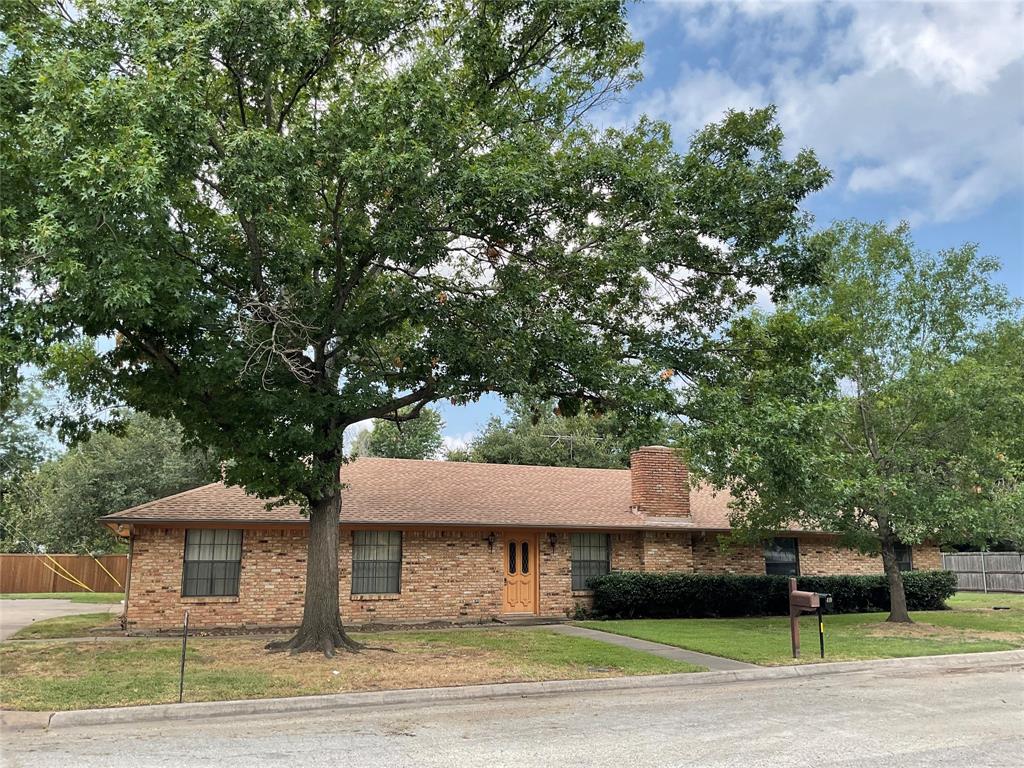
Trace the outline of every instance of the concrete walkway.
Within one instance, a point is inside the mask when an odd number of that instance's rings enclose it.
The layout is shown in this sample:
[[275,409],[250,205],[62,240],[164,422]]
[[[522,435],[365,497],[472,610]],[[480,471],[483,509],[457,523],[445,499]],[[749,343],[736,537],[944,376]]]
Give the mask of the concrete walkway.
[[728,671],[759,668],[757,665],[679,648],[659,643],[566,624],[544,626],[545,630],[572,636],[586,638],[645,652],[667,659],[706,667],[711,671]]
[[76,603],[66,599],[0,599],[0,641],[5,640],[21,629],[39,620],[90,613],[114,613],[120,610],[121,604]]

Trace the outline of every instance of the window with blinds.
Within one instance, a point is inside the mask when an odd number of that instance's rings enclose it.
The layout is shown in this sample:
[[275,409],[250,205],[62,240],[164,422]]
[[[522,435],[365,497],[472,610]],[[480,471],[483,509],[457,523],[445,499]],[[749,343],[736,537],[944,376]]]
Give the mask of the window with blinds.
[[238,596],[239,586],[242,534],[242,530],[188,529],[186,533],[183,574],[182,595],[186,597],[219,596]]
[[766,574],[771,575],[799,576],[799,553],[797,539],[790,537],[778,537],[767,542],[764,553],[766,566]]
[[592,577],[608,574],[610,568],[609,560],[610,556],[609,536],[605,534],[593,533],[578,533],[571,536],[571,590],[578,591],[590,589],[587,584]]
[[400,592],[400,583],[402,552],[401,546],[402,542],[400,531],[354,531],[353,536],[352,563],[352,594],[396,594]]

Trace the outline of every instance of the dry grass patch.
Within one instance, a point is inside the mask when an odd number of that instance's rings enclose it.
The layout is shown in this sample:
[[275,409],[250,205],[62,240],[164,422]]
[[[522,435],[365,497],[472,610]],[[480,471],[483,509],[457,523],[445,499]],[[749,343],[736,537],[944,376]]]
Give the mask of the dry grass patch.
[[[315,654],[296,656],[266,653],[263,640],[240,638],[197,638],[190,640],[186,676],[186,701],[198,701],[271,697],[552,679],[572,679],[697,671],[701,668],[594,641],[539,630],[505,630],[460,630],[363,636],[358,639],[393,650],[368,650],[358,654],[342,653],[330,660]],[[140,639],[102,643],[7,643],[0,647],[0,707],[8,709],[55,710],[174,702],[177,698],[180,643],[174,640]]]
[[274,677],[301,689],[303,693],[329,693],[414,687],[436,687],[501,681],[505,679],[536,679],[524,677],[518,668],[509,669],[506,653],[478,649],[470,653],[452,648],[442,651],[431,645],[415,642],[389,642],[390,650],[369,649],[356,654],[340,653],[330,660],[316,653],[293,656],[282,654],[266,659],[262,644],[244,640],[209,639],[194,641],[196,653],[194,667],[209,672],[234,673],[241,662],[263,668],[271,664]]
[[1024,644],[1024,634],[1011,631],[997,631],[972,629],[950,626],[942,626],[921,622],[908,624],[885,622],[879,622],[862,625],[868,636],[883,638],[937,639],[958,642],[966,642],[982,640],[994,640],[1020,644]]

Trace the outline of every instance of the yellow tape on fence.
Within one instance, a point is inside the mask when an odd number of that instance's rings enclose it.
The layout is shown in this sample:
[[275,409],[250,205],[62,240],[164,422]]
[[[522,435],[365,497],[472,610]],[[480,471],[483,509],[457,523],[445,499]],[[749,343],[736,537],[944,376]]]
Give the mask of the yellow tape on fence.
[[[94,590],[76,577],[66,568],[56,561],[50,554],[43,555],[54,564],[53,565],[66,573],[66,580],[77,585],[90,592],[94,592]],[[60,572],[54,571],[57,572],[60,576]]]
[[43,566],[50,570],[59,577],[67,581],[88,591],[92,592],[93,590],[83,583],[72,576],[66,576],[59,571],[44,560],[42,563]]
[[123,591],[124,588],[122,584],[103,564],[100,560],[90,553],[91,557],[119,588]]

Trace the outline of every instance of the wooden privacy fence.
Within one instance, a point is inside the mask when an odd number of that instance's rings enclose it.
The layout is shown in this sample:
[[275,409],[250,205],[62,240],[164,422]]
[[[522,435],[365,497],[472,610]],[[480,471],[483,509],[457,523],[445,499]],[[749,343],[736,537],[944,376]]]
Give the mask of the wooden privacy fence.
[[[125,582],[127,573],[127,555],[110,555],[98,556],[99,563],[88,555],[55,554],[49,555],[19,554],[0,554],[0,593],[88,592],[67,577],[67,573],[96,592],[122,592]],[[114,579],[103,570],[105,567]]]
[[987,592],[1024,592],[1024,554],[1015,552],[961,552],[961,553],[942,553],[943,568],[956,574],[959,590]]

